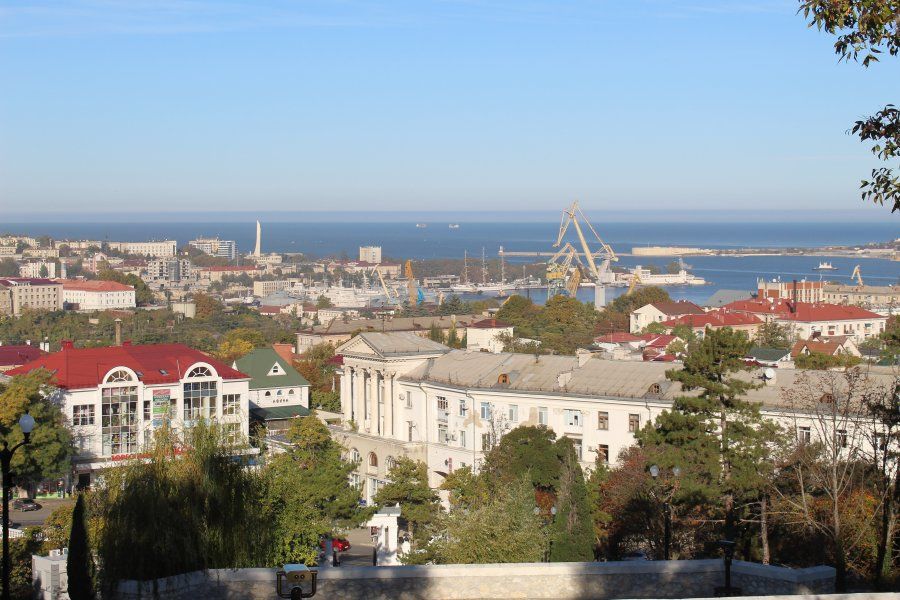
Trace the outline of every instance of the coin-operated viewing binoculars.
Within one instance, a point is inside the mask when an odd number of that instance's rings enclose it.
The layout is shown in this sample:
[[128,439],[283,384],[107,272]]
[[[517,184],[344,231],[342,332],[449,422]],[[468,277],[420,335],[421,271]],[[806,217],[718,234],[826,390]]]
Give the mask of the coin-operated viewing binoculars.
[[[303,564],[285,564],[282,570],[276,571],[276,589],[278,597],[294,600],[313,597],[316,593],[317,577],[317,569],[311,569]],[[310,591],[304,591],[306,587]]]

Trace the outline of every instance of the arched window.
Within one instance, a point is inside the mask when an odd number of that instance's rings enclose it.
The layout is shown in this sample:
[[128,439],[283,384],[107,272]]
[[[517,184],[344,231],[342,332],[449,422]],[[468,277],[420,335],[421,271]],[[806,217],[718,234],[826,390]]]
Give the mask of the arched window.
[[651,384],[648,390],[648,393],[654,395],[659,395],[661,392],[661,388],[660,384],[656,383],[652,384]]
[[290,389],[288,393],[289,395],[293,395],[295,394],[295,390],[294,389]]
[[111,373],[107,378],[106,382],[120,382],[133,381],[133,378],[129,372],[123,369],[119,369]]
[[359,452],[356,448],[352,448],[350,452],[350,462],[353,463],[359,463],[361,460],[361,456]]
[[277,390],[276,395],[279,396],[283,395],[283,390],[279,390],[281,389]]
[[202,366],[198,366],[193,369],[188,373],[187,378],[192,378],[211,377],[212,373],[208,367]]
[[395,467],[396,465],[396,461],[393,456],[389,456],[385,459],[385,463],[386,467],[389,471]]
[[505,373],[501,373],[498,378],[498,383],[501,384],[509,384],[509,375]]
[[271,395],[271,391],[266,391],[264,395],[266,396],[264,397],[270,397]]
[[377,467],[378,465],[378,460],[377,456],[374,452],[370,452],[368,458],[368,462],[370,467]]

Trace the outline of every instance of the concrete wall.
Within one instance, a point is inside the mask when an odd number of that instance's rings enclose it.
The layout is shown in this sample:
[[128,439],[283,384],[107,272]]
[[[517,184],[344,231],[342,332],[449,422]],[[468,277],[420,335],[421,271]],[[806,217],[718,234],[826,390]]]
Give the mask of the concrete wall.
[[[328,568],[320,571],[317,597],[332,599],[355,598],[403,600],[546,598],[577,599],[711,597],[716,586],[724,585],[723,561],[714,559],[689,561],[651,561],[595,563],[559,563]],[[118,597],[124,600],[143,598],[159,598],[167,600],[208,599],[212,598],[267,600],[275,598],[275,574],[270,568],[197,572],[151,582],[122,582]],[[796,570],[735,561],[733,568],[733,585],[740,586],[746,595],[765,595],[833,592],[835,570],[827,566]]]

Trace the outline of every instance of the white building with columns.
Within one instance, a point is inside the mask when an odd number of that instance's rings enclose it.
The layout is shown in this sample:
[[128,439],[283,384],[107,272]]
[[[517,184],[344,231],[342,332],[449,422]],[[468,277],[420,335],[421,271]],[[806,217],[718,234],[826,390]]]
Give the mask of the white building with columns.
[[[558,435],[572,438],[584,468],[592,467],[598,459],[615,462],[621,451],[634,443],[634,433],[672,406],[673,399],[686,393],[679,384],[666,380],[667,363],[604,360],[588,354],[577,356],[547,356],[455,350],[411,333],[362,333],[336,349],[344,357],[341,390],[343,421],[331,430],[359,467],[353,478],[369,501],[385,481],[395,458],[405,456],[427,463],[430,483],[435,488],[456,468],[471,466],[477,471],[487,451],[507,432],[520,425],[547,426]],[[747,394],[747,399],[762,404],[762,412],[803,437],[815,436],[808,417],[799,416],[787,403],[783,393],[799,375],[792,369],[777,369],[766,378],[761,370],[745,375],[763,385]]]

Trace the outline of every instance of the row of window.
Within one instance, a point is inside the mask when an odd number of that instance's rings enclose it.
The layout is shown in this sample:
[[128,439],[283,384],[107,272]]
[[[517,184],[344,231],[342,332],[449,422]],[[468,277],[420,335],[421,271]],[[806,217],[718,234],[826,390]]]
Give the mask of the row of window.
[[[137,393],[134,385],[123,388],[108,388],[104,390],[101,407],[102,415],[101,424],[103,428],[129,426],[137,425]],[[215,397],[206,396],[201,389],[200,396],[185,397],[184,412],[184,420],[190,420],[202,417],[209,418],[214,411]],[[90,426],[95,424],[95,405],[91,404],[73,405],[73,426]],[[240,415],[240,394],[223,394],[222,399],[222,413],[226,416]],[[143,405],[143,421],[152,420],[152,400],[144,400]],[[171,399],[168,417],[174,417],[175,400]]]
[[[812,439],[811,427],[807,426],[800,426],[797,431],[798,437],[798,441],[801,443],[811,443]],[[848,435],[846,430],[836,430],[836,443],[839,448],[847,448],[848,444]]]
[[[567,426],[574,427],[583,427],[583,412],[575,409],[564,409],[564,421]],[[447,422],[449,414],[449,403],[446,397],[437,396],[438,422]],[[482,420],[489,421],[493,419],[494,408],[491,402],[480,402],[480,416]],[[640,414],[633,413],[628,415],[628,431],[634,433],[640,430],[641,424]],[[609,430],[609,413],[605,411],[597,411],[597,430]],[[513,424],[519,422],[518,405],[512,404],[507,406],[507,420]],[[538,423],[542,425],[549,425],[548,414],[548,407],[538,407]],[[466,399],[459,399],[458,416],[463,418],[468,416],[468,405]],[[407,392],[407,400],[409,405],[409,392]]]

